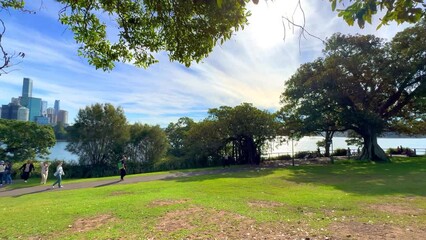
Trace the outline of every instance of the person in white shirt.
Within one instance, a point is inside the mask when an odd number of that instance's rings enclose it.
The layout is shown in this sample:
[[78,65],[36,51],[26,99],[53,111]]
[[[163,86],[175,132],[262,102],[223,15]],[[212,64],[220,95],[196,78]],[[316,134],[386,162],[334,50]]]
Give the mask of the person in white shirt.
[[58,179],[53,183],[52,188],[54,188],[57,183],[58,185],[59,189],[60,188],[64,187],[61,184],[62,180],[62,176],[66,174],[64,173],[63,168],[62,166],[64,164],[61,162],[60,161],[57,167],[56,172],[55,171],[54,176]]
[[48,177],[49,163],[46,161],[41,164],[41,184],[46,184],[47,178]]
[[5,179],[5,166],[4,161],[0,161],[0,186],[4,185],[3,184],[3,180]]

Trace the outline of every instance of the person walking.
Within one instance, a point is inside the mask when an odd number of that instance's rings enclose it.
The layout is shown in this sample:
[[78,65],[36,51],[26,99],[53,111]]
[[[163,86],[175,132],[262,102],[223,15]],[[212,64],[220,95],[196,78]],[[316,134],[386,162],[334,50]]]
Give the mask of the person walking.
[[46,161],[42,163],[41,168],[41,184],[46,184],[47,179],[48,177],[49,163]]
[[34,164],[33,166],[32,161],[28,160],[27,163],[24,164],[18,169],[22,171],[22,178],[24,181],[26,183],[29,177],[31,172],[34,170]]
[[120,173],[120,181],[123,181],[124,179],[125,174],[126,176],[126,163],[127,157],[124,155],[121,160],[118,164],[118,168]]
[[5,181],[5,164],[3,160],[1,161],[0,162],[0,186],[4,185],[3,184],[4,179]]
[[61,162],[59,162],[58,167],[57,165],[56,172],[55,171],[54,176],[58,179],[53,183],[52,188],[55,188],[55,186],[57,183],[59,188],[63,188],[63,185],[61,185],[62,180],[62,176],[66,174],[64,173],[63,168],[62,166],[64,164]]
[[11,184],[12,182],[11,173],[12,175],[12,164],[10,162],[6,162],[5,169],[5,173],[4,171],[5,177],[5,184]]

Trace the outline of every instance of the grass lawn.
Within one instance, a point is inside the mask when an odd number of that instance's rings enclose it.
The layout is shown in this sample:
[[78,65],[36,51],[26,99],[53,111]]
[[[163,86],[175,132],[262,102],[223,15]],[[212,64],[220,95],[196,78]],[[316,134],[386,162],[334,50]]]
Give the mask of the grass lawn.
[[96,188],[60,191],[52,191],[15,197],[1,197],[0,238],[21,239],[304,239],[423,239],[426,235],[426,156],[415,158],[394,158],[393,163],[387,164],[337,162],[333,165],[288,167],[284,168],[255,168],[245,171],[121,185],[113,185]]

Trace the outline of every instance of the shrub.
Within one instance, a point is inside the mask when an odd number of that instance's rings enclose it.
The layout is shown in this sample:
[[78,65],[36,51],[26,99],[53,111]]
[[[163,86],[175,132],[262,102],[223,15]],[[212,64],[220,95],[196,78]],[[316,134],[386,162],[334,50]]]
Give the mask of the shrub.
[[284,154],[286,155],[280,155],[268,158],[268,160],[290,160],[292,159],[290,155],[288,154]]
[[335,149],[333,153],[332,152],[332,156],[347,156],[347,149]]
[[414,156],[416,155],[413,149],[407,148],[409,147],[404,148],[402,147],[398,147],[396,148],[390,148],[386,150],[386,153],[392,155],[399,155]]
[[295,158],[300,159],[309,158],[307,159],[312,158],[321,157],[321,153],[320,155],[317,151],[300,151],[295,154]]

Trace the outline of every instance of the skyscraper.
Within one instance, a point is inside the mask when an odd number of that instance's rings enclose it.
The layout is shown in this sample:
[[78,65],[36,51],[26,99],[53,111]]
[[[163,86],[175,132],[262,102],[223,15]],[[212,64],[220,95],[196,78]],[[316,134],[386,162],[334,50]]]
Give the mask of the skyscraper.
[[56,110],[53,112],[53,115],[55,115],[55,121],[53,122],[55,125],[58,118],[59,110],[60,110],[59,105],[60,101],[59,100],[55,100],[55,105],[52,107]]
[[57,122],[57,123],[61,122],[65,125],[68,125],[68,112],[64,110],[60,110],[58,115]]
[[33,121],[32,122],[36,121],[36,118],[34,117],[41,116],[42,102],[41,98],[36,98],[30,97],[28,101],[27,107],[29,110],[29,121]]
[[28,107],[28,100],[31,96],[32,98],[32,93],[33,83],[31,79],[29,78],[24,78],[23,81],[22,95],[21,104],[23,106]]
[[41,116],[47,116],[47,109],[48,103],[49,102],[45,101],[40,102],[42,103],[41,110]]

